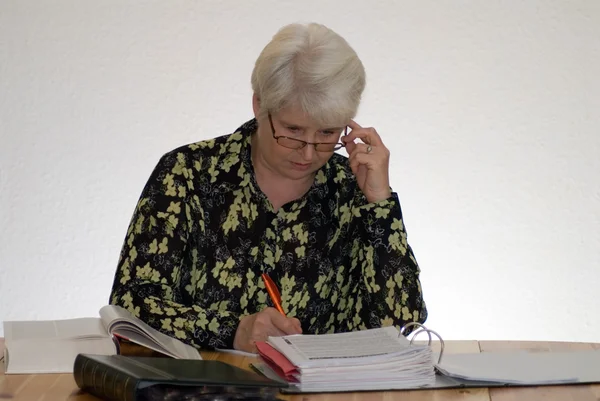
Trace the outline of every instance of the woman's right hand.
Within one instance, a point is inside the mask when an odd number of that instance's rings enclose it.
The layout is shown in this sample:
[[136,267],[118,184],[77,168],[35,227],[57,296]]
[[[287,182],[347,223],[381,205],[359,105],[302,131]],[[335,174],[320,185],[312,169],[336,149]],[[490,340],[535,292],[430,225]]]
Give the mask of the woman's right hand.
[[283,316],[276,308],[268,307],[260,312],[246,316],[240,320],[234,340],[233,347],[237,350],[256,353],[257,351],[255,344],[256,341],[266,341],[269,336],[281,336],[303,333],[299,319]]

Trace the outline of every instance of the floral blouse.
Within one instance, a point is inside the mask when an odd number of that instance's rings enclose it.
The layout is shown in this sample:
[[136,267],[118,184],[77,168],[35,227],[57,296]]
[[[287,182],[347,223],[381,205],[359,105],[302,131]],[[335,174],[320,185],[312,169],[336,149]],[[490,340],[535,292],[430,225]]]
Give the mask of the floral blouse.
[[232,134],[183,146],[164,155],[152,173],[137,203],[121,252],[109,303],[122,306],[157,330],[200,348],[231,348],[240,318],[272,305],[260,275],[267,272],[280,290],[283,308],[288,316],[299,318],[304,333],[311,334],[349,331],[391,325],[400,327],[409,322],[424,322],[427,316],[419,279],[419,268],[407,240],[397,193],[385,200],[369,204],[357,184],[346,157],[335,153],[317,173],[313,185],[303,197],[287,204],[275,211],[256,183],[251,158],[251,136],[258,128],[254,119],[244,124]]

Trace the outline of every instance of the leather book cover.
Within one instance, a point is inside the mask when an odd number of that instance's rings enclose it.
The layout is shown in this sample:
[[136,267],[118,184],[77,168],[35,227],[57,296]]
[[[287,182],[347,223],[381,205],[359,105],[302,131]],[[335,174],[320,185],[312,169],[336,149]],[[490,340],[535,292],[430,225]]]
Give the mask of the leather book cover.
[[234,392],[264,396],[264,399],[273,399],[280,389],[288,386],[287,382],[270,379],[258,374],[220,361],[208,360],[190,360],[153,357],[141,357],[117,355],[102,355],[78,354],[74,364],[74,376],[77,386],[84,391],[106,400],[133,401],[146,400],[150,394],[163,397],[167,394],[183,391],[196,394]]

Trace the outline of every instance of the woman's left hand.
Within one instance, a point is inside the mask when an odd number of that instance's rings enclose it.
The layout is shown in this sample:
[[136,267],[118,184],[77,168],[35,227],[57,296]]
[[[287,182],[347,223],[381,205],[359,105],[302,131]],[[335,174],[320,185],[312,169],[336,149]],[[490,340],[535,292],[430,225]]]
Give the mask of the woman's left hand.
[[[386,199],[391,196],[389,181],[389,160],[390,152],[383,143],[379,135],[374,128],[364,128],[352,120],[348,126],[353,130],[348,135],[341,138],[349,155],[349,160],[350,166],[357,180],[359,186],[370,204]],[[356,139],[360,139],[362,143],[355,143]]]

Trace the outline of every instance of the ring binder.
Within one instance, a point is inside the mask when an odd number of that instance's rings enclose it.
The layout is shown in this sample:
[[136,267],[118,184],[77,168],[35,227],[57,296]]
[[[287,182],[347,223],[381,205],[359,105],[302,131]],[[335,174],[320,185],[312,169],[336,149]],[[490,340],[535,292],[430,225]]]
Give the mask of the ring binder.
[[432,355],[432,347],[409,344],[409,340],[399,336],[400,327],[393,325],[383,327],[322,335],[308,335],[270,336],[266,342],[255,342],[261,359],[259,363],[264,366],[258,369],[263,372],[270,370],[272,374],[287,381],[291,387],[290,392],[320,392],[369,391],[428,387],[436,384],[435,364],[437,357]]
[[[467,388],[518,386],[533,386],[600,383],[600,350],[589,349],[569,352],[487,352],[445,353],[445,342],[438,333],[419,323],[412,322],[402,327],[391,325],[377,328],[316,336],[295,335],[287,336],[291,344],[278,337],[269,337],[268,342],[256,342],[261,360],[251,365],[267,377],[283,378],[290,386],[280,391],[289,394],[327,392]],[[433,336],[439,338],[441,349],[437,357],[433,355]],[[415,342],[422,333],[427,333],[429,343],[422,341]]]
[[441,348],[437,363],[440,364],[443,356],[444,350],[444,341],[438,333],[433,330],[429,329],[423,325],[417,322],[411,322],[402,327],[400,330],[399,336],[403,336],[406,329],[411,326],[417,326],[420,328],[413,333],[410,341],[411,346],[416,337],[422,332],[426,332],[428,336],[428,346],[431,346],[432,338],[433,333],[440,341]]

